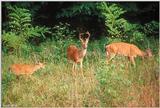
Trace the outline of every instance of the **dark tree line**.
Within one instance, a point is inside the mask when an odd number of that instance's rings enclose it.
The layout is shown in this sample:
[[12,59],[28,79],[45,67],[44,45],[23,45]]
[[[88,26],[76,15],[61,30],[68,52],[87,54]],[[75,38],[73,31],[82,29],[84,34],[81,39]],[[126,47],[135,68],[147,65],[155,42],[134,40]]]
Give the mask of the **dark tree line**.
[[[95,30],[100,31],[102,31],[104,27],[104,25],[102,21],[99,21],[99,19],[97,15],[96,14],[96,7],[93,5],[98,2],[10,2],[11,5],[16,5],[20,7],[27,8],[32,11],[33,17],[33,23],[41,25],[52,26],[58,23],[59,22],[68,22],[74,27],[79,27],[81,26],[86,29],[90,29],[95,28]],[[157,21],[159,20],[159,3],[157,2],[114,2],[117,4],[127,11],[124,15],[124,18],[133,23],[137,23],[144,24],[154,20]],[[7,15],[7,5],[10,3],[8,2],[2,2],[2,23],[4,26],[4,23],[8,20]],[[66,14],[70,15],[69,17],[63,16],[65,17],[57,17],[57,15],[61,14],[63,11],[68,9],[69,8],[71,9],[67,11],[66,10],[64,14]],[[76,8],[81,8],[80,12],[76,12],[78,13],[76,14],[70,12],[75,10],[75,9],[79,10]],[[84,13],[87,11],[88,11],[88,13]],[[88,9],[88,10],[85,9],[89,8]],[[85,5],[82,4],[87,4]],[[90,15],[89,13],[90,11]]]
[[151,37],[158,38],[159,36],[159,2],[2,2],[2,43],[5,48],[3,49],[25,49],[27,46],[27,44],[34,43],[38,44],[48,39],[59,40],[63,40],[76,37],[78,39],[78,32],[84,32],[89,31],[92,35],[91,39],[98,39],[102,37],[113,38],[119,38],[131,43],[140,43],[146,41],[147,37]]

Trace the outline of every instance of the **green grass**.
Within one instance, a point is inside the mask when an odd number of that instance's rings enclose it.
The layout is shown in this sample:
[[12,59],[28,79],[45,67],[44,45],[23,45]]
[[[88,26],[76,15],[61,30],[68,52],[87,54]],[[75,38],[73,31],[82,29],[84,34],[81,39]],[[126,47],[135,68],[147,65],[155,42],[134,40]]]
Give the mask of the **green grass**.
[[[2,106],[8,106],[14,105],[20,107],[32,107],[36,106],[38,107],[42,106],[51,107],[68,107],[72,106],[87,107],[105,107],[122,106],[159,106],[158,87],[159,80],[155,76],[156,69],[158,68],[158,63],[159,59],[157,53],[158,49],[158,42],[154,42],[152,47],[154,51],[155,56],[149,59],[143,60],[139,58],[136,58],[136,65],[135,67],[129,62],[127,58],[118,56],[111,61],[111,63],[107,65],[105,62],[105,58],[104,45],[106,44],[106,40],[103,39],[98,41],[90,41],[89,43],[87,55],[84,60],[84,77],[81,76],[81,73],[78,69],[77,74],[78,75],[73,77],[71,69],[73,64],[68,63],[66,57],[66,49],[68,45],[72,43],[76,43],[76,41],[56,42],[52,41],[48,41],[43,43],[39,46],[30,46],[31,50],[27,53],[23,51],[19,54],[10,54],[2,53]],[[24,76],[20,76],[20,78],[16,79],[15,75],[9,72],[8,68],[11,64],[16,63],[34,63],[37,61],[46,62],[46,68],[39,70],[32,75],[31,78],[27,78]],[[80,42],[77,42],[77,46],[79,46]]]

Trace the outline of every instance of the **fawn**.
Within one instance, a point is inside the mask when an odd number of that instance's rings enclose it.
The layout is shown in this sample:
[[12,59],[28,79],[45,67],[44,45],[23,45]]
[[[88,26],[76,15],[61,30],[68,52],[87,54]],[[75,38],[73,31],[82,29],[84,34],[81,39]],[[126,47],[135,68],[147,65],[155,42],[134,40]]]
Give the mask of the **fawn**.
[[14,64],[10,66],[10,70],[16,75],[18,76],[19,75],[27,75],[27,76],[32,74],[36,71],[41,68],[44,68],[46,66],[42,63],[40,63],[33,65],[34,64],[28,65],[30,64]]
[[78,48],[74,45],[70,45],[67,49],[67,56],[68,60],[69,60],[73,61],[73,65],[72,70],[74,72],[78,63],[80,63],[80,66],[82,74],[83,76],[83,71],[82,73],[83,69],[82,66],[83,60],[86,54],[87,50],[88,42],[90,37],[90,33],[88,31],[85,33],[85,37],[82,38],[82,33],[79,34],[79,40],[80,38],[82,48],[80,49]]
[[127,56],[129,60],[133,63],[134,66],[135,64],[134,58],[138,56],[143,57],[141,58],[147,57],[151,57],[152,55],[152,53],[150,49],[148,49],[144,52],[139,49],[136,45],[122,42],[118,42],[116,43],[111,43],[113,44],[106,45],[105,49],[106,51],[106,55],[108,59],[107,63],[113,58],[114,58],[115,55],[120,55]]

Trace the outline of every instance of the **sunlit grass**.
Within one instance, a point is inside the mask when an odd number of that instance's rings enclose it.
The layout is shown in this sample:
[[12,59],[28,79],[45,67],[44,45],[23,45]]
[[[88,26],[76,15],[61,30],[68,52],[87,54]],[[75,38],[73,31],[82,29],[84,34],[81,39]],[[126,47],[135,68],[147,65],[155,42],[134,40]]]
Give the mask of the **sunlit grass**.
[[[68,63],[66,57],[66,49],[69,43],[76,43],[74,42],[67,42],[61,46],[57,43],[53,42],[49,42],[43,43],[38,47],[33,48],[28,57],[21,56],[13,54],[3,54],[2,57],[2,106],[13,105],[21,107],[23,106],[28,107],[40,106],[51,107],[69,107],[73,106],[86,107],[95,107],[118,106],[159,106],[158,87],[159,80],[155,76],[155,72],[158,66],[157,58],[159,59],[156,55],[152,58],[143,60],[139,58],[136,58],[136,66],[134,66],[129,62],[127,58],[118,56],[111,61],[108,65],[106,63],[104,50],[103,50],[105,42],[91,42],[89,43],[87,55],[84,59],[84,77],[82,77],[78,66],[77,72],[77,76],[72,76],[72,64]],[[37,61],[45,62],[46,66],[45,69],[41,69],[36,72],[29,78],[22,76],[18,79],[16,79],[15,75],[9,72],[8,68],[11,64],[16,63],[34,63]],[[100,43],[100,46],[97,45]]]

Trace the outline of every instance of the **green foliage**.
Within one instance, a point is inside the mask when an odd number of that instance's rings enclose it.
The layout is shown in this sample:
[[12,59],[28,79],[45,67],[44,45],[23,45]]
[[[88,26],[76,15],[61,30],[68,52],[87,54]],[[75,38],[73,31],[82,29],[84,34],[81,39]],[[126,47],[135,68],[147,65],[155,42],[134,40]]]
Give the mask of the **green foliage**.
[[[126,11],[119,6],[119,5],[112,3],[107,3],[103,2],[99,4],[98,3],[97,7],[100,11],[100,14],[103,19],[104,19],[106,28],[108,33],[108,37],[111,37],[109,38],[108,39],[109,43],[116,41],[126,41],[132,43],[136,43],[143,42],[146,37],[146,36],[143,32],[143,26],[139,24],[133,24],[129,22],[123,18],[122,17],[122,16]],[[158,24],[152,23],[150,27],[153,27],[157,29],[157,25]],[[146,28],[148,27],[149,30],[149,26],[149,24]],[[150,29],[152,32],[153,30],[152,28],[152,30]],[[115,37],[117,38],[119,39],[115,39]]]
[[109,34],[109,37],[123,37],[122,32],[123,34],[124,29],[124,25],[126,21],[123,17],[122,19],[121,17],[126,11],[124,10],[116,4],[114,4],[102,2],[103,3],[98,4],[97,7],[99,9],[101,17],[105,20],[105,25],[107,30]]
[[23,8],[19,8],[15,6],[16,7],[10,7],[12,6],[8,7],[9,11],[9,15],[8,16],[10,21],[9,22],[9,26],[11,31],[16,33],[19,34],[24,33],[24,32],[27,28],[31,27],[31,15],[29,10]]
[[9,25],[9,31],[7,31],[3,32],[2,37],[3,44],[4,49],[8,49],[12,48],[18,50],[22,49],[20,48],[25,48],[27,47],[28,39],[34,37],[45,37],[45,33],[50,33],[49,28],[36,26],[36,27],[33,26],[31,22],[32,20],[31,21],[32,16],[30,11],[27,9],[21,8],[14,6],[9,5],[8,7],[9,13],[8,18],[9,16],[9,22],[8,27]]
[[130,35],[128,36],[132,35],[132,33],[136,31],[140,31],[142,29],[142,25],[138,24],[133,24],[126,21],[126,23],[124,23],[124,33],[122,34]]
[[13,32],[6,32],[8,33],[3,33],[2,38],[3,44],[6,46],[4,47],[8,49],[9,48],[18,49],[24,45],[25,41],[22,37],[18,36]]
[[108,37],[107,40],[107,44],[110,44],[114,42],[120,42],[125,41],[123,39],[119,38]]
[[59,12],[56,17],[58,18],[65,17],[70,18],[68,17],[73,17],[79,15],[94,15],[95,13],[95,5],[97,4],[93,3],[77,3],[72,6],[66,9],[62,9],[61,11],[63,12]]
[[145,35],[144,33],[138,31],[134,31],[136,32],[133,32],[133,36],[131,38],[130,36],[130,40],[131,44],[133,42],[140,42],[144,41]]
[[[140,24],[133,24],[123,18],[123,15],[127,13],[128,15],[127,11],[137,11],[138,9],[137,4],[132,3],[131,6],[133,5],[133,7],[130,8],[132,10],[126,9],[126,6],[122,6],[121,4],[116,3],[99,2],[95,3],[76,3],[67,8],[62,9],[62,11],[57,14],[57,18],[61,18],[64,17],[69,18],[73,18],[79,16],[84,16],[79,19],[84,20],[86,16],[96,17],[98,21],[104,23],[106,28],[105,28],[107,33],[107,37],[110,37],[110,40],[116,37],[117,38],[118,38],[121,40],[133,43],[143,42],[146,37],[146,35],[154,35],[158,36],[158,23],[153,21],[153,22],[144,25],[146,26],[144,27]],[[123,7],[125,8],[122,8]]]
[[159,34],[159,23],[155,21],[152,21],[144,25],[144,33],[149,36],[157,36],[158,38]]
[[[148,41],[146,37],[149,36],[154,36],[154,37],[159,35],[159,23],[155,21],[151,21],[153,22],[148,23],[143,26],[140,24],[132,24],[128,22],[127,21],[124,25],[124,29],[125,31],[123,33],[125,37],[124,38],[125,40],[131,43],[135,43],[138,44],[144,42],[148,42]],[[148,45],[150,43],[147,43],[147,44]]]
[[[119,66],[113,63],[109,65],[106,65],[106,64],[105,60],[101,61],[101,62],[97,69],[96,70],[96,77],[99,82],[99,84],[97,88],[97,92],[101,92],[99,93],[101,98],[102,106],[112,106],[112,100],[119,101],[119,102],[123,100],[125,97],[124,98],[122,93],[121,95],[121,91],[125,90],[125,88],[126,88],[130,89],[129,88],[131,85],[131,81],[129,79],[125,78],[124,72],[125,68],[125,65],[124,64],[120,64]],[[118,71],[117,69],[118,66]],[[120,103],[123,104],[125,103]]]
[[[50,28],[43,26],[44,27],[36,26],[34,27],[27,28],[26,33],[28,36],[33,37],[41,37],[46,38],[45,34],[47,34],[45,33],[51,34],[50,29]],[[26,36],[26,38],[27,38],[27,37]],[[28,39],[29,39],[29,38],[28,37]]]
[[75,36],[75,30],[73,30],[70,28],[70,24],[66,23],[62,23],[60,22],[59,24],[54,26],[53,28],[52,37],[56,40],[62,40],[71,38]]
[[142,31],[143,26],[139,24],[132,24],[126,21],[125,25],[124,23],[124,28],[123,35],[124,37],[122,38],[131,43],[137,42],[141,42],[144,41],[145,37],[145,35]]

